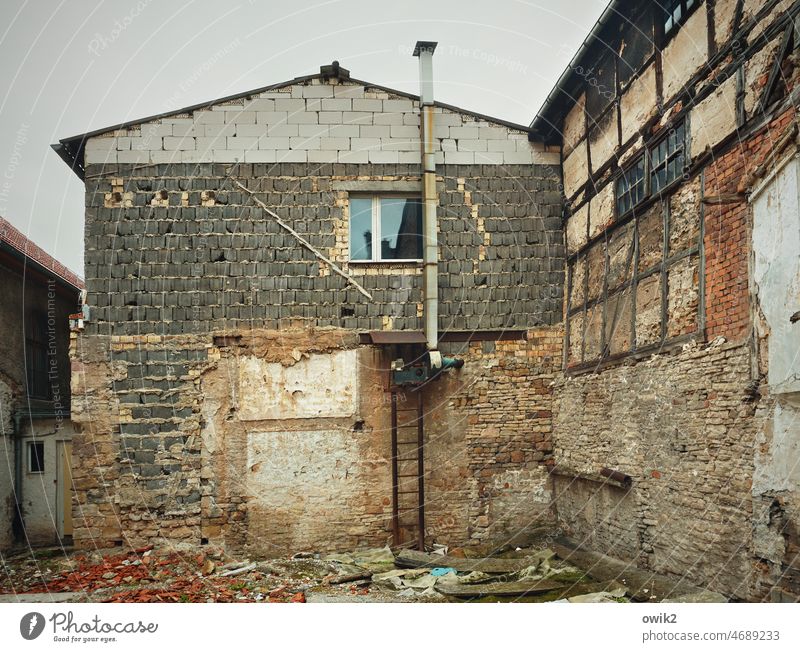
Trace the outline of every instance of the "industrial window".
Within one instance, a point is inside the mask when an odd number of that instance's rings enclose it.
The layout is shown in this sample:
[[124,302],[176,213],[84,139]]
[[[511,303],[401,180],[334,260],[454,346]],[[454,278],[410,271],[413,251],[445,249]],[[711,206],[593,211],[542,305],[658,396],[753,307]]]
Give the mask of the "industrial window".
[[677,31],[678,27],[686,21],[691,10],[698,4],[700,0],[661,0],[661,4],[663,21],[663,32],[665,37]]
[[419,198],[383,196],[353,197],[349,201],[350,221],[350,261],[416,261],[422,259],[422,206]]
[[657,144],[651,148],[650,157],[650,165],[651,193],[659,192],[683,174],[685,158],[685,136],[684,123],[682,122],[676,126]]
[[52,399],[51,386],[48,377],[47,320],[45,313],[34,311],[29,314],[26,323],[26,374],[28,397],[47,400]]
[[635,161],[633,165],[623,172],[617,179],[616,184],[617,215],[620,216],[624,215],[642,201],[646,197],[645,178],[645,159],[643,155]]
[[44,473],[45,469],[44,458],[44,442],[28,442],[28,469],[29,473]]

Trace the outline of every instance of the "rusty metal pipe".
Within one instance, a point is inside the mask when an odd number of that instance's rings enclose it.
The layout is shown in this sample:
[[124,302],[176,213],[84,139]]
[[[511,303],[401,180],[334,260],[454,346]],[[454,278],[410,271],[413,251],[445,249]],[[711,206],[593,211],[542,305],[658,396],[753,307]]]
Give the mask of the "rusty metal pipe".
[[600,475],[601,475],[628,487],[632,485],[632,477],[620,471],[605,467],[600,470]]

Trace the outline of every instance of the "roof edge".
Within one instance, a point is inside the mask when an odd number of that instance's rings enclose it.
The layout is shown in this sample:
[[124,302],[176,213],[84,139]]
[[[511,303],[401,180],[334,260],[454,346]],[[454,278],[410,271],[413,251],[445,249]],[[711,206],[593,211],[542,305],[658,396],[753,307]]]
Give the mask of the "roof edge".
[[[209,108],[215,105],[252,96],[293,85],[306,83],[315,79],[326,79],[330,76],[323,73],[318,73],[311,75],[301,76],[290,80],[254,89],[141,118],[120,123],[62,139],[50,146],[81,180],[84,180],[83,149],[88,139],[115,131],[157,120]],[[467,115],[531,135],[531,127],[484,114],[450,104],[436,101],[434,106],[447,110]],[[420,95],[353,78],[346,78],[346,82],[387,92],[418,101],[420,101]]]

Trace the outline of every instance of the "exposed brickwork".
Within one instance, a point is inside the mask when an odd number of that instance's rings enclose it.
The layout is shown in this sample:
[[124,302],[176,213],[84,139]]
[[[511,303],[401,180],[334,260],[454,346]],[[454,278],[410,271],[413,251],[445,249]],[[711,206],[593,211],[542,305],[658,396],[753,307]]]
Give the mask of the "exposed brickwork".
[[[748,279],[749,275],[748,265],[750,246],[750,208],[743,195],[740,199],[721,204],[710,204],[705,207],[705,234],[704,245],[706,260],[706,332],[709,340],[721,335],[732,341],[739,341],[750,332],[751,323]],[[770,123],[755,136],[742,142],[736,142],[731,149],[711,162],[706,169],[705,196],[733,196],[742,191],[748,177],[763,164],[778,140],[794,118],[794,110],[790,109]]]
[[[650,361],[559,381],[554,394],[554,457],[563,474],[557,485],[555,498],[560,525],[581,541],[609,554],[629,559],[655,571],[673,573],[723,593],[747,598],[752,590],[755,568],[751,555],[752,500],[750,491],[758,426],[746,391],[750,378],[750,356],[746,346],[728,345],[706,348],[695,346],[675,355],[654,356]],[[630,491],[569,478],[569,473],[598,477],[604,466],[621,471],[634,479]]]
[[[75,338],[76,421],[82,428],[76,439],[76,545],[83,547],[124,543],[138,545],[161,539],[199,543],[204,539],[256,554],[280,554],[301,549],[332,550],[385,544],[391,537],[390,406],[387,390],[388,353],[376,347],[358,347],[356,332],[336,329],[301,329],[237,331],[228,335],[114,336],[81,335]],[[455,346],[466,362],[464,369],[444,375],[425,392],[427,539],[452,545],[519,540],[532,526],[550,519],[546,467],[551,455],[551,384],[560,360],[561,333],[557,328],[529,331],[528,339]],[[248,359],[291,367],[318,355],[326,356],[349,350],[356,351],[357,409],[352,415],[285,420],[246,412],[240,401],[251,391],[270,393],[269,381],[246,371]]]

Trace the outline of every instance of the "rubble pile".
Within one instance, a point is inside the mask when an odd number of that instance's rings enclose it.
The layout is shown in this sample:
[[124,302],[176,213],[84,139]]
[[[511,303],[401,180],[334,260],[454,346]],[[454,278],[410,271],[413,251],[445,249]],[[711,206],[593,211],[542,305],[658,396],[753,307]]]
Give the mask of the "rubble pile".
[[[233,559],[219,549],[155,549],[148,547],[134,550],[71,554],[59,549],[23,553],[0,559],[0,602],[14,601],[15,596],[28,601],[111,602],[337,602],[344,601],[411,602],[458,601],[605,602],[652,601],[665,596],[695,595],[696,588],[626,567],[621,570],[612,563],[556,544],[554,548],[518,548],[499,554],[476,549],[447,549],[440,545],[430,552],[384,548],[329,555],[301,551],[290,558],[262,560]],[[722,595],[703,596],[703,601],[724,601]],[[585,572],[572,563],[590,570]]]

